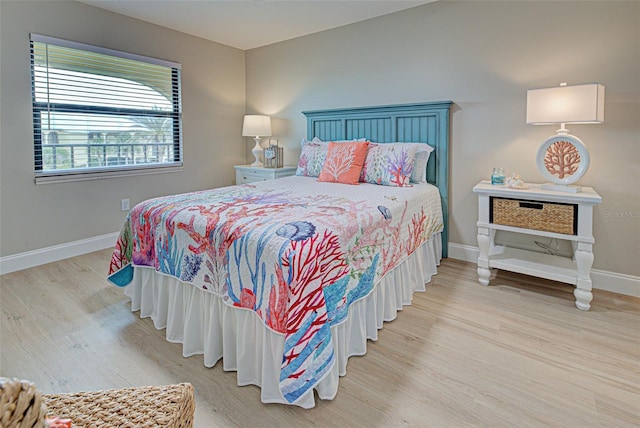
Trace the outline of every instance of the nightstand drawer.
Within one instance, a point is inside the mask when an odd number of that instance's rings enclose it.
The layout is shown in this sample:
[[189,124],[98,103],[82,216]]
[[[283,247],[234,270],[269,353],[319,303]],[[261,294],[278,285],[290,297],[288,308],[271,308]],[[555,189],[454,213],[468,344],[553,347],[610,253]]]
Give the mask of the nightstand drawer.
[[274,178],[274,175],[269,171],[257,169],[238,169],[237,173],[245,182],[249,182],[262,181]]
[[257,166],[245,165],[237,165],[233,167],[236,169],[236,184],[243,184],[269,180],[294,175],[297,169],[297,166],[287,166],[279,168],[266,168]]
[[578,215],[578,208],[577,204],[570,204],[539,201],[514,199],[495,197],[490,197],[490,223],[515,227],[572,235],[577,235]]

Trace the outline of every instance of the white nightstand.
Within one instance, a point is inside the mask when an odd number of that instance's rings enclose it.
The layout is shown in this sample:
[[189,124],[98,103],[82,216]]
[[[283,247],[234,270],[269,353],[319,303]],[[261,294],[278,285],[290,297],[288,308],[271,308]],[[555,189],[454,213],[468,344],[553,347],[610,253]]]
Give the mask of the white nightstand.
[[242,184],[269,180],[288,176],[295,175],[297,168],[296,166],[286,166],[279,168],[273,168],[257,167],[249,165],[236,165],[234,167],[236,171],[236,184]]
[[[539,184],[526,184],[527,189],[512,189],[505,186],[494,186],[488,181],[482,181],[473,188],[478,197],[478,232],[477,239],[480,251],[477,271],[480,284],[488,286],[490,277],[490,268],[496,268],[554,280],[575,285],[574,293],[577,309],[588,310],[593,297],[590,273],[594,257],[592,251],[594,240],[592,232],[593,206],[601,202],[601,198],[592,188],[583,187],[581,193],[571,193],[543,190]],[[573,249],[573,258],[495,245],[495,233],[499,230],[570,241]]]

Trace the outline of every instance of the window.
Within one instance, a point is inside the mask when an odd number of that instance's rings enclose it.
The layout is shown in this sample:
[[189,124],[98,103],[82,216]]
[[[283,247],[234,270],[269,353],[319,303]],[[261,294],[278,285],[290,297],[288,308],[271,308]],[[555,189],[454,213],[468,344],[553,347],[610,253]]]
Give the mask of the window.
[[44,36],[31,34],[31,67],[34,134],[34,154],[36,182],[91,178],[136,173],[155,172],[162,168],[174,168],[182,166],[180,64]]

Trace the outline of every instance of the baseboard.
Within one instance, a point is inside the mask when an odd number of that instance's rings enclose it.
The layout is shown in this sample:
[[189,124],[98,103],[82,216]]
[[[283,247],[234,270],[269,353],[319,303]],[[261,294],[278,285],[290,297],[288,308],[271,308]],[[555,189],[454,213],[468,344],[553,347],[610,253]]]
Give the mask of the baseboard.
[[[591,274],[592,285],[594,289],[598,289],[635,297],[640,297],[640,277],[616,273],[602,270],[592,269]],[[475,247],[452,243],[448,244],[448,256],[454,259],[461,260],[473,263],[477,263],[479,249]]]
[[467,246],[462,244],[448,243],[448,257],[458,260],[466,261],[473,263],[477,263],[479,252],[478,247]]
[[634,276],[616,273],[607,271],[592,269],[591,276],[593,288],[617,293],[635,297],[640,297],[640,278]]
[[107,234],[85,239],[26,252],[0,258],[0,275],[33,267],[77,256],[104,249],[114,246],[119,235],[118,231],[113,233]]

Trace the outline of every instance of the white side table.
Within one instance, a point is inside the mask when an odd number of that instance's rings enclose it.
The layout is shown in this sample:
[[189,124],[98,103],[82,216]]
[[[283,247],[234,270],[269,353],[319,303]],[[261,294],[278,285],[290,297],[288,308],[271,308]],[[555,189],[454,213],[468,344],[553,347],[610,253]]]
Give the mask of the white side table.
[[297,168],[296,166],[286,166],[279,168],[273,168],[257,167],[249,165],[236,165],[234,167],[236,171],[236,184],[242,184],[269,180],[288,176],[295,175]]
[[[575,285],[574,295],[576,299],[576,308],[588,311],[593,298],[590,273],[594,258],[592,248],[595,241],[592,232],[593,206],[601,202],[601,198],[592,188],[584,187],[580,193],[571,193],[543,190],[539,184],[527,184],[528,189],[512,189],[505,186],[496,186],[487,181],[482,181],[473,188],[478,197],[478,231],[477,238],[479,249],[478,266],[477,270],[479,283],[483,285],[489,285],[491,267],[563,282]],[[573,258],[571,258],[496,245],[494,239],[497,230],[502,230],[570,241],[573,249]],[[556,208],[570,216],[563,228],[567,227],[571,230],[553,231],[552,223],[559,217],[554,214],[546,218],[551,220],[545,223],[545,217]],[[501,213],[494,210],[504,210],[504,201],[514,207],[510,220],[505,221]]]

